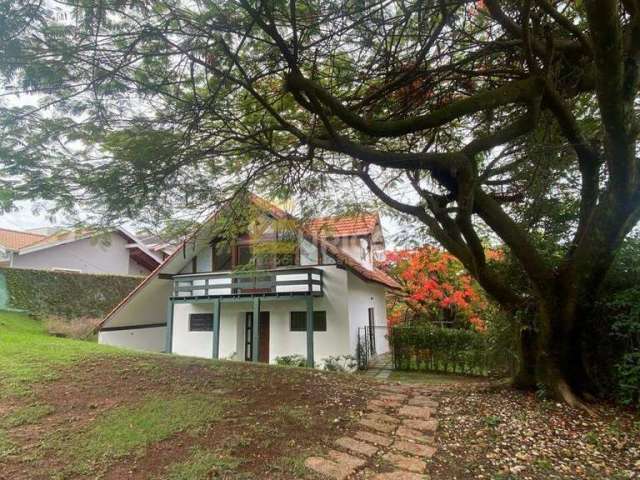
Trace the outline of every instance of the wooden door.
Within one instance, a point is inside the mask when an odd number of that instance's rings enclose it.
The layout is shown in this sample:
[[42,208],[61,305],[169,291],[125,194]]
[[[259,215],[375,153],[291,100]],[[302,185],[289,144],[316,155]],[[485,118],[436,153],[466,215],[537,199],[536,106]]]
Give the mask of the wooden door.
[[[270,316],[269,312],[260,312],[259,331],[259,362],[268,363],[269,361],[270,324]],[[253,312],[246,312],[245,335],[245,361],[252,361],[253,355],[253,330],[254,326],[253,321]]]
[[265,363],[269,363],[269,354],[270,332],[270,317],[269,312],[260,312],[259,333],[259,362]]

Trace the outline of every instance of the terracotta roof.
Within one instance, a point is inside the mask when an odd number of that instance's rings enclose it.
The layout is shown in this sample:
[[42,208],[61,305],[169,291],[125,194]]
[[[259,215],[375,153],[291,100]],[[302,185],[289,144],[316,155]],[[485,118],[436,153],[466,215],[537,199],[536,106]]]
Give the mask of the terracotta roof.
[[379,222],[379,217],[377,214],[363,213],[351,216],[346,216],[328,217],[312,219],[307,223],[307,229],[313,234],[328,238],[368,235],[372,233]]
[[32,243],[28,245],[29,248],[34,247],[40,247],[48,245],[56,244],[62,242],[77,240],[85,238],[95,232],[88,230],[77,230],[73,231],[67,230],[61,230],[53,234],[46,236],[41,236],[37,241]]
[[392,289],[402,289],[401,285],[383,271],[377,268],[369,269],[340,249],[327,241],[312,236],[312,238],[316,238],[320,245],[325,248],[331,255],[335,257],[337,261],[351,269],[355,274],[368,281],[372,281],[383,285]]
[[[319,243],[323,247],[340,263],[351,269],[354,273],[367,281],[372,281],[394,289],[402,289],[401,285],[383,271],[377,268],[369,269],[341,249],[321,237],[328,237],[365,235],[372,232],[379,220],[378,214],[362,214],[357,216],[347,217],[329,217],[314,219],[310,221],[315,228],[307,224],[303,230],[304,234],[314,241]],[[252,194],[251,199],[258,206],[279,218],[292,217],[288,213],[259,196]],[[352,232],[339,235],[324,235],[318,232],[326,231],[322,225],[336,225],[335,230],[342,232]]]
[[15,250],[22,248],[35,243],[44,238],[45,238],[45,235],[14,230],[0,228],[0,245],[8,249]]

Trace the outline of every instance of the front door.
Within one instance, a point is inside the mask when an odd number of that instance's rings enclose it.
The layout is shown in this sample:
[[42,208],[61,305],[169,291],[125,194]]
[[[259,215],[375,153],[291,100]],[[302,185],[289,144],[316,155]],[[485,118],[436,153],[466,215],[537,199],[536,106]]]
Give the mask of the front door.
[[[259,362],[268,363],[269,359],[270,324],[270,317],[269,312],[260,312],[259,331]],[[253,321],[253,312],[246,312],[245,320],[245,361],[252,361],[253,353],[253,330],[254,326]]]

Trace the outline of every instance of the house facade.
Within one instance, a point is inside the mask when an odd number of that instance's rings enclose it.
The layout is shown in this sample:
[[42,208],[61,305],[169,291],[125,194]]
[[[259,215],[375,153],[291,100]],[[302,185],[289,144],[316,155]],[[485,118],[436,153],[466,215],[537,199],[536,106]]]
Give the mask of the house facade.
[[[80,273],[146,276],[160,265],[162,258],[146,246],[124,228],[118,228],[105,232],[99,232],[83,230],[61,230],[49,235],[45,235],[19,231],[6,239],[13,238],[13,243],[5,242],[4,252],[5,266],[16,268],[67,271]],[[0,231],[0,243],[2,240]]]
[[[347,237],[341,227],[329,237],[308,225],[282,230],[280,222],[292,219],[287,213],[253,196],[252,201],[260,207],[259,235],[242,233],[230,240],[222,240],[205,225],[179,248],[103,321],[99,334],[100,343],[153,351],[162,351],[189,356],[273,363],[278,356],[305,355],[308,365],[317,365],[330,356],[355,355],[359,335],[366,329],[379,354],[388,350],[384,328],[371,328],[386,326],[385,291],[398,285],[364,257],[359,249],[348,252],[336,245]],[[371,240],[378,234],[379,220],[375,220],[356,235]],[[279,245],[286,244],[292,248],[263,248],[274,241]]]

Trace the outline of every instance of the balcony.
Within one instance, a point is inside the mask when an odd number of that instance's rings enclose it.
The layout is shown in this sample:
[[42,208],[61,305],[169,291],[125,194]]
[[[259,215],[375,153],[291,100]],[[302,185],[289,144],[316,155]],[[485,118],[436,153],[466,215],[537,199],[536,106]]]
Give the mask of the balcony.
[[315,268],[299,267],[286,267],[267,270],[216,272],[173,275],[173,289],[172,298],[179,300],[218,298],[261,297],[323,296],[323,270]]

